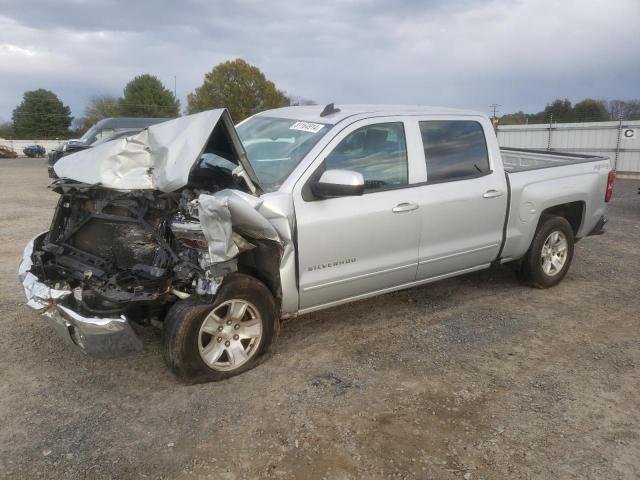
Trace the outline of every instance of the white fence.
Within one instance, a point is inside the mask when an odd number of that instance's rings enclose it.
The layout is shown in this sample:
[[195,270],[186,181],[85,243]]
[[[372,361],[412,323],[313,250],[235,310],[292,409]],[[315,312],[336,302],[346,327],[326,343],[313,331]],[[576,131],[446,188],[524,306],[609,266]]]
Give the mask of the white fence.
[[538,149],[605,156],[611,159],[615,168],[620,172],[640,173],[640,120],[606,122],[511,125],[499,126],[497,130],[498,141],[501,146],[505,147]]
[[15,151],[20,156],[24,156],[23,151],[24,148],[30,145],[40,145],[44,147],[47,153],[56,148],[60,147],[66,140],[8,140],[0,138],[0,145],[4,145],[9,147]]

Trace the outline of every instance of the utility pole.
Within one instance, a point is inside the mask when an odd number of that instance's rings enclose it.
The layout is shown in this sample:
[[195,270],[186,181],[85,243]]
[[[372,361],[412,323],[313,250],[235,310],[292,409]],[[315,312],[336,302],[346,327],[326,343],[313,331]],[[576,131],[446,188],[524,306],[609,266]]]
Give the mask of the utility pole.
[[176,90],[177,79],[177,77],[175,74],[174,76],[174,97],[178,98],[177,97]]
[[498,107],[502,106],[499,104],[494,103],[494,104],[489,105],[489,108],[491,108],[493,112],[492,118],[492,122],[494,126],[494,128],[496,128],[498,123],[497,113]]

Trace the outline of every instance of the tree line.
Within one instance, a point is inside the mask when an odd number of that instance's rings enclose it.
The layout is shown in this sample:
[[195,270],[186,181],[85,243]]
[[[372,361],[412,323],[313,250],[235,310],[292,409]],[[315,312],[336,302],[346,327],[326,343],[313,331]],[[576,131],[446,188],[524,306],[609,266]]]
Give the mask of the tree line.
[[[129,81],[124,88],[122,96],[98,95],[91,99],[86,107],[84,117],[75,120],[71,115],[71,111],[53,92],[43,89],[25,92],[21,103],[14,109],[11,122],[0,126],[0,138],[64,138],[80,135],[99,120],[110,117],[149,117],[172,118],[180,116],[180,102],[172,91],[165,87],[157,77],[149,74],[142,74]],[[290,105],[311,104],[315,102],[299,97],[285,94],[256,67],[241,59],[235,59],[218,65],[205,75],[203,84],[187,96],[186,114],[190,114],[214,108],[227,108],[236,123],[262,110]]]
[[640,120],[640,100],[596,100],[587,98],[573,105],[568,99],[558,99],[546,105],[545,109],[539,112],[531,114],[522,111],[504,115],[496,120],[499,125],[536,124],[554,122],[560,123],[610,121],[615,120]]
[[[69,109],[53,92],[43,89],[25,92],[22,101],[13,112],[11,122],[0,125],[0,138],[66,138],[80,135],[99,120],[109,117],[150,117],[173,118],[180,116],[180,103],[173,92],[164,86],[158,78],[149,74],[141,74],[127,83],[121,96],[103,95],[94,96],[86,107],[84,117],[74,120]],[[256,67],[241,59],[236,59],[218,64],[204,76],[203,83],[187,96],[186,114],[191,114],[205,110],[224,107],[229,110],[234,121],[238,122],[262,110],[290,105],[302,105],[315,103],[300,97],[289,96],[281,90]],[[613,100],[609,101],[585,99],[573,105],[568,99],[558,99],[546,105],[545,109],[536,113],[515,112],[493,120],[501,125],[535,123],[602,121],[622,119],[629,120],[640,119],[640,100]]]

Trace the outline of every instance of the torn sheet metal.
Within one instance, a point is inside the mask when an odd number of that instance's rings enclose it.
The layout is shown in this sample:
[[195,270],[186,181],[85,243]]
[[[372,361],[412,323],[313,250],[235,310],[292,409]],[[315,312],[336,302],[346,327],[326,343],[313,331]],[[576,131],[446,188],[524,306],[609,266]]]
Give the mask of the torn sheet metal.
[[232,229],[231,214],[228,207],[223,198],[219,198],[211,195],[200,195],[198,202],[198,214],[202,231],[208,243],[208,249],[211,262],[216,263],[226,261],[238,255],[239,250],[232,238],[233,233]]
[[296,276],[296,261],[294,237],[295,225],[295,218],[293,200],[292,196],[286,192],[274,192],[266,194],[261,197],[262,202],[258,210],[271,224],[277,233],[283,248],[280,266],[280,276],[282,295],[281,314],[285,317],[298,311],[298,290]]
[[151,126],[135,135],[110,141],[64,157],[55,164],[54,169],[59,178],[67,178],[89,184],[100,184],[106,187],[120,190],[155,189],[165,192],[174,191],[187,185],[191,169],[199,159],[217,125],[224,130],[224,134],[216,136],[216,141],[225,144],[219,149],[230,152],[227,159],[240,166],[251,189],[255,191],[256,178],[227,109],[216,109],[178,118]]
[[233,238],[233,230],[243,236],[259,239],[267,239],[283,244],[279,234],[274,227],[259,210],[264,203],[262,199],[236,190],[225,189],[213,194],[201,194],[198,199],[198,213],[203,232],[209,244],[209,252],[212,262],[219,262],[225,261],[238,255],[239,250]]
[[[209,254],[220,261],[229,259],[237,255],[237,244],[232,237],[232,233],[228,227],[229,223],[233,230],[244,237],[271,240],[282,245],[282,256],[280,266],[280,274],[283,297],[282,313],[294,313],[298,309],[295,264],[295,249],[293,241],[293,207],[291,195],[277,192],[266,194],[259,198],[236,190],[225,189],[211,195],[203,194],[199,196],[199,217],[205,236],[209,242]],[[227,226],[220,225],[226,219]]]

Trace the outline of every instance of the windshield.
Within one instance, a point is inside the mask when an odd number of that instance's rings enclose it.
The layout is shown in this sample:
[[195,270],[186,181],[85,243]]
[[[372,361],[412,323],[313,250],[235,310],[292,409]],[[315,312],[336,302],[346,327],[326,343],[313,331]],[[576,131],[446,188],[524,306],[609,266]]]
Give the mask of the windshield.
[[100,139],[93,141],[95,142],[90,145],[95,146],[114,140],[124,137],[133,136],[141,131],[137,129],[135,130],[127,130],[117,131],[119,130],[110,131],[102,135]]
[[89,130],[78,140],[86,145],[90,145],[98,139],[98,135],[102,132],[100,125],[96,124],[89,129]]
[[245,149],[250,162],[264,191],[275,191],[323,135],[330,129],[331,125],[299,121],[291,119],[273,118],[259,116],[250,118],[237,127],[237,131]]

